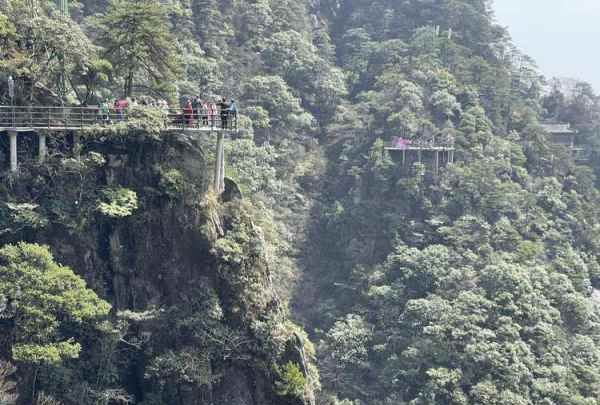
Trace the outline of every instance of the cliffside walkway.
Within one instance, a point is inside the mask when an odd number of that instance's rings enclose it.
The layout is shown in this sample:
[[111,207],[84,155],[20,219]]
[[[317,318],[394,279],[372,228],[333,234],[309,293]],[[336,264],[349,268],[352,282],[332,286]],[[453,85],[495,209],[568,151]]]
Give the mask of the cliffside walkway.
[[[127,111],[120,112],[114,109],[110,109],[107,114],[103,113],[98,106],[82,107],[27,106],[0,106],[0,131],[22,131],[46,129],[51,130],[77,130],[93,128],[102,129],[110,129],[113,125],[129,121],[130,116]],[[165,115],[165,130],[180,130],[204,132],[221,131],[237,131],[237,117],[228,115],[222,117],[219,113],[213,116],[200,116],[169,108]]]
[[[122,111],[111,109],[107,112],[102,110],[98,107],[65,107],[43,106],[0,106],[0,134],[4,132],[8,135],[10,146],[10,172],[18,173],[18,161],[17,138],[20,133],[36,132],[38,136],[38,161],[43,164],[48,153],[46,138],[48,132],[64,132],[69,131],[75,134],[79,131],[86,130],[108,131],[115,128],[118,124],[139,122],[140,118],[129,115],[126,110]],[[213,116],[192,114],[177,110],[171,109],[164,111],[164,123],[163,132],[180,131],[196,133],[209,133],[216,134],[216,154],[213,187],[217,193],[221,193],[225,190],[224,171],[224,134],[238,131],[236,115],[218,113]],[[72,151],[77,157],[79,152],[76,135]]]
[[447,136],[430,136],[420,138],[415,140],[411,140],[400,137],[395,138],[385,146],[385,150],[391,153],[401,153],[401,163],[403,167],[407,165],[407,161],[414,161],[415,155],[417,163],[422,163],[425,154],[432,155],[435,176],[439,175],[440,166],[454,163],[454,154],[455,152],[454,139]]

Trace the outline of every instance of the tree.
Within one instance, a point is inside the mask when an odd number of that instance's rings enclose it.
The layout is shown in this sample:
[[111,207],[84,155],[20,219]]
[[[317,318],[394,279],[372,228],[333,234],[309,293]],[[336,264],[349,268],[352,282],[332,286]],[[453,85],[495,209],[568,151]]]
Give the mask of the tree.
[[105,57],[112,62],[116,74],[122,75],[124,95],[131,96],[136,81],[156,88],[163,88],[176,79],[182,74],[181,61],[175,46],[176,41],[172,33],[166,7],[156,0],[111,0],[107,13],[94,21],[99,35],[98,39],[105,49]]
[[372,337],[373,333],[370,327],[361,316],[353,314],[348,314],[345,319],[337,321],[327,333],[322,344],[325,355],[322,366],[323,377],[336,387],[346,389],[352,386],[352,375],[358,372],[365,370],[368,365],[367,361],[368,355],[368,345]]
[[[41,85],[53,90],[63,99],[67,94],[61,79],[64,72],[68,78],[72,71],[79,69],[94,58],[97,50],[78,24],[67,17],[52,14],[48,7],[37,1],[9,0],[2,11],[11,23],[5,26],[4,18],[0,15],[0,53],[4,52],[4,46],[8,47],[7,58],[0,58],[0,68],[10,73],[16,78],[27,78],[28,88],[17,89],[17,100],[30,102],[34,101],[36,86]],[[23,12],[27,13],[25,18]]]
[[69,78],[72,87],[81,103],[85,105],[95,99],[97,90],[102,86],[108,84],[109,80],[109,76],[112,72],[112,65],[108,60],[94,58],[79,66],[74,70]]
[[283,79],[278,76],[256,76],[247,82],[244,86],[244,98],[254,100],[254,104],[262,108],[262,112],[268,112],[269,126],[279,129],[309,129],[313,124],[314,118],[300,106],[300,100],[296,97]]
[[15,361],[32,364],[55,364],[71,358],[77,358],[81,349],[81,343],[76,340],[79,328],[85,323],[107,315],[110,309],[110,305],[85,286],[85,282],[69,268],[56,264],[47,247],[34,244],[20,243],[16,245],[8,245],[0,249],[0,317],[13,320],[9,333],[12,349],[12,356]]
[[306,379],[298,365],[292,362],[287,362],[282,368],[280,375],[282,381],[277,386],[277,394],[284,396],[290,396],[298,398],[302,398],[304,394],[306,383]]

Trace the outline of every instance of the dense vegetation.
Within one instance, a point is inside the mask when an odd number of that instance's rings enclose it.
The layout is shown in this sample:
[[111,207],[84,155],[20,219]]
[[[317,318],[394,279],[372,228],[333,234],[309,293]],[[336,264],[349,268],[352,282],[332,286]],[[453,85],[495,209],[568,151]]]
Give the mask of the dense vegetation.
[[[163,135],[155,110],[132,111],[135,123],[106,132],[86,131],[80,159],[67,154],[70,137],[53,139],[55,152],[45,165],[25,159],[18,175],[2,174],[0,186],[0,403],[77,404],[287,404],[368,405],[487,404],[600,405],[600,256],[600,192],[600,99],[586,82],[546,81],[532,60],[515,49],[506,30],[494,23],[489,0],[357,0],[308,2],[303,0],[83,1],[71,5],[70,16],[62,16],[53,4],[32,0],[0,0],[0,101],[9,103],[5,77],[15,76],[18,104],[89,104],[124,96],[160,97],[176,104],[193,95],[210,98],[223,94],[240,101],[244,131],[226,143],[227,175],[240,188],[243,200],[220,199],[208,189],[214,139]],[[382,147],[396,135],[418,140],[433,134],[455,142],[456,160],[435,175],[429,158],[402,167],[399,156]],[[576,128],[587,159],[577,161],[567,148],[554,145],[539,123],[546,120],[566,121]]]

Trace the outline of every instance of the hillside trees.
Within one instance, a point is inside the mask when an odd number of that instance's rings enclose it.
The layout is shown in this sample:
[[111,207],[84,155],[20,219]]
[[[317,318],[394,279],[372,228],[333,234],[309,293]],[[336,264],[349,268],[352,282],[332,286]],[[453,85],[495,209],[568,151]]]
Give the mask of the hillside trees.
[[33,399],[36,394],[36,378],[40,367],[57,367],[69,360],[78,358],[82,349],[81,336],[85,329],[106,316],[111,307],[85,286],[85,282],[68,268],[56,264],[47,248],[42,246],[21,243],[17,245],[8,245],[0,249],[0,314],[2,318],[11,320],[9,329],[5,329],[10,356],[18,364],[34,368],[31,393]]
[[[455,1],[432,3],[374,1],[346,4],[338,11],[337,32],[338,57],[351,84],[352,107],[340,108],[328,129],[340,142],[329,150],[330,164],[307,267],[319,269],[315,276],[322,302],[316,307],[309,303],[303,310],[322,342],[319,347],[324,385],[341,398],[372,404],[593,404],[600,400],[594,387],[597,375],[582,372],[572,346],[587,341],[591,360],[598,354],[598,309],[590,294],[595,285],[598,256],[593,252],[596,238],[598,190],[583,185],[595,180],[589,168],[580,167],[567,155],[556,155],[539,125],[542,109],[541,80],[534,63],[516,51],[503,30],[493,24],[487,2]],[[455,141],[457,160],[436,176],[431,173],[430,161],[401,168],[400,155],[383,151],[384,142],[398,136],[427,141],[432,136],[451,136]],[[337,342],[351,341],[357,328],[341,327],[357,315],[373,336],[360,346],[367,352],[356,364],[345,363],[333,362],[343,344],[331,344],[332,336],[344,335]],[[582,85],[571,98],[543,103],[555,111],[568,111],[569,102],[576,103],[570,111],[592,123],[595,97]]]
[[125,0],[114,0],[110,4],[106,13],[95,21],[98,36],[97,41],[102,44],[106,58],[111,61],[117,75],[123,79],[123,93],[126,98],[131,95],[136,84],[148,86],[152,89],[163,90],[173,90],[175,81],[181,74],[181,60],[177,50],[175,38],[172,33],[166,7],[159,2],[154,0],[135,1]]
[[9,0],[0,11],[0,26],[3,19],[11,22],[0,30],[0,40],[3,44],[3,52],[7,57],[0,60],[0,66],[18,80],[16,92],[17,102],[31,103],[48,89],[53,92],[50,96],[65,98],[67,90],[61,78],[64,71],[68,78],[75,71],[93,62],[97,49],[78,24],[74,23],[70,18],[57,15],[42,2],[27,2],[20,0]]

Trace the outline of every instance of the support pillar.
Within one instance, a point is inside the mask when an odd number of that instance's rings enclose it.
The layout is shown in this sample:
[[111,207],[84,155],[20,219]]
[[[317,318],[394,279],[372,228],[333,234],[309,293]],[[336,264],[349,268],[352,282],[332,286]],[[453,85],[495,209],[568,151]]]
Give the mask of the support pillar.
[[225,160],[224,145],[224,141],[221,150],[221,164],[220,173],[221,175],[219,181],[220,179],[220,182],[219,189],[222,194],[225,190]]
[[403,149],[402,154],[402,164],[403,168],[405,166],[406,158],[406,151],[407,150]]
[[40,133],[39,135],[38,133],[38,162],[40,163],[44,163],[47,155],[47,153],[46,134],[44,134]]
[[14,131],[8,131],[9,138],[10,142],[10,171],[14,173],[15,171],[16,173],[18,169],[17,146],[17,131],[12,130]]
[[213,185],[214,191],[219,195],[223,193],[225,188],[224,175],[224,136],[222,131],[218,131],[217,136],[217,142],[215,160],[214,180]]
[[76,159],[80,159],[81,149],[80,138],[76,130],[73,133],[73,154]]
[[435,176],[438,176],[439,172],[439,151],[436,150],[435,155]]

